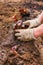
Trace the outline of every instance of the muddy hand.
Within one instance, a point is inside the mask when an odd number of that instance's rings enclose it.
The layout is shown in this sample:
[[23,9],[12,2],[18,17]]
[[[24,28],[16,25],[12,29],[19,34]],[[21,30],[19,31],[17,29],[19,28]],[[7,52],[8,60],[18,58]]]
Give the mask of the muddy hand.
[[41,24],[39,20],[37,19],[39,18],[35,18],[35,19],[24,21],[26,22],[23,22],[24,25],[28,25],[30,29],[31,28],[37,26]]
[[34,29],[16,29],[15,32],[16,32],[15,35],[17,38],[18,39],[22,41],[31,41],[29,40],[35,39],[33,32],[34,32]]

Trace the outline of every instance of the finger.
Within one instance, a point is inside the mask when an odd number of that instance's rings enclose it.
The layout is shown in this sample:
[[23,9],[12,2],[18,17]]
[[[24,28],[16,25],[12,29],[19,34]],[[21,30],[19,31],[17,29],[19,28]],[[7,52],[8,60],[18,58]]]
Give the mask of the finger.
[[22,38],[20,37],[16,38],[19,40]]
[[17,36],[17,37],[22,35],[19,34],[21,33],[16,33],[15,36]]
[[16,39],[23,41],[27,41],[25,40],[20,37],[19,37]]
[[22,23],[25,25],[29,24],[29,21],[26,21]]
[[20,32],[20,29],[16,29],[15,32]]
[[16,29],[15,32],[19,32],[19,33],[24,29]]

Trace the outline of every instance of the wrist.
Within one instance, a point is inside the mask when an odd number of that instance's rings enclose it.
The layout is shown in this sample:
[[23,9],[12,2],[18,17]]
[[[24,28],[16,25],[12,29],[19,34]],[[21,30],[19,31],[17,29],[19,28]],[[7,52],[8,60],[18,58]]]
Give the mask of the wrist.
[[39,28],[35,28],[34,30],[34,34],[35,38],[38,38],[41,34],[40,29]]
[[39,26],[40,27],[34,28],[34,35],[36,38],[42,36],[43,34],[43,24]]
[[42,24],[43,21],[43,12],[39,15],[38,19]]

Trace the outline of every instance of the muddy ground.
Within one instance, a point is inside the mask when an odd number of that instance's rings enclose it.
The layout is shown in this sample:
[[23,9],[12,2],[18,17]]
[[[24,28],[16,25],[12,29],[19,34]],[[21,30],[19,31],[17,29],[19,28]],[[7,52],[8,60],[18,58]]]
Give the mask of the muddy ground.
[[[15,8],[18,9],[21,7],[23,7],[28,8],[30,12],[30,16],[28,17],[23,18],[24,21],[29,19],[33,19],[33,18],[37,17],[37,15],[43,11],[43,0],[38,1],[32,0],[29,1],[27,0],[27,2],[13,3],[0,3],[0,65],[43,65],[43,36],[41,39],[41,37],[36,40],[37,41],[33,40],[29,42],[21,42],[17,40],[14,39],[13,31],[13,27],[11,26],[15,23],[14,22],[13,20],[9,20],[9,18],[13,16],[15,13]],[[11,53],[12,51],[11,50],[13,49],[10,49],[14,46],[15,49],[17,53],[15,55]]]

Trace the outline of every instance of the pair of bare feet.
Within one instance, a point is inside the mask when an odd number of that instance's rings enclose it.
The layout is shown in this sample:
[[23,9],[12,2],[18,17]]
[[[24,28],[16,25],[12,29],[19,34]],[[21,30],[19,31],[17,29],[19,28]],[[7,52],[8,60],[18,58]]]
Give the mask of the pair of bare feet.
[[[38,17],[32,20],[28,20],[23,23],[24,25],[29,25],[29,28],[28,29],[16,29],[15,31],[16,31],[15,36],[17,37],[17,39],[21,40],[21,41],[29,41],[33,39],[35,39],[43,35],[43,24],[42,24],[43,23],[43,12]],[[37,26],[36,29],[35,26]],[[30,24],[30,25],[29,24]],[[40,24],[41,24],[41,25]]]

